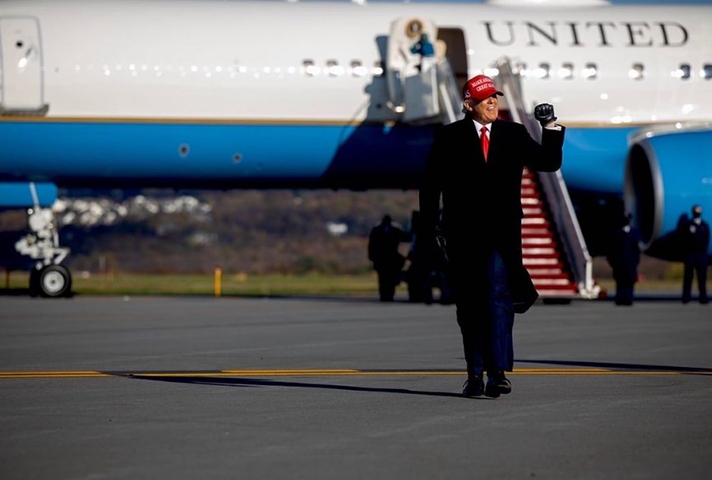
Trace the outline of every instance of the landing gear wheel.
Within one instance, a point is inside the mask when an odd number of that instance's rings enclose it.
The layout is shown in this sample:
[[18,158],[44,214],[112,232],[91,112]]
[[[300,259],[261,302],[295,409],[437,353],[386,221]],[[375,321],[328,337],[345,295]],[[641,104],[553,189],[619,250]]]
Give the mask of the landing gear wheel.
[[69,296],[71,289],[71,285],[72,281],[70,272],[66,268],[61,265],[50,265],[43,268],[39,271],[37,281],[40,295],[43,297],[48,297],[52,298],[56,297]]

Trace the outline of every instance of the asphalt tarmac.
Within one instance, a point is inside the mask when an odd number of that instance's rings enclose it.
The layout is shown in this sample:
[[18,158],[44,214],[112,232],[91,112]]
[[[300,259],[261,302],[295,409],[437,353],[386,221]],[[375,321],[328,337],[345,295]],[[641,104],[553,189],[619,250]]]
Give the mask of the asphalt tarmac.
[[379,479],[398,480],[437,479],[712,479],[712,305],[682,304],[673,297],[640,298],[632,307],[619,307],[605,300],[577,300],[568,305],[537,305],[515,320],[515,370],[511,375],[513,393],[496,399],[461,397],[464,362],[453,306],[409,304],[403,300],[384,305],[375,298],[342,298],[80,297],[48,300],[8,295],[0,299],[0,479]]

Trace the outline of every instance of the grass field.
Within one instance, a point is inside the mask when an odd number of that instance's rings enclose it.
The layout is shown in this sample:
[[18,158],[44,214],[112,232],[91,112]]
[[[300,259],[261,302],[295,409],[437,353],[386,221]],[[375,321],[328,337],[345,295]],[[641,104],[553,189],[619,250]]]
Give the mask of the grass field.
[[[174,295],[273,296],[327,295],[342,296],[378,296],[377,278],[374,272],[361,275],[325,275],[313,274],[297,276],[228,274],[212,275],[157,275],[124,273],[116,274],[86,274],[74,273],[73,278],[72,293],[79,295]],[[0,294],[23,294],[27,289],[29,275],[25,272],[6,273],[0,281]],[[681,290],[681,280],[676,279],[668,280],[643,280],[636,285],[636,292],[661,292],[674,293]],[[610,279],[597,280],[602,289],[611,295],[615,293],[615,283]],[[398,288],[397,295],[407,295],[407,284],[401,283]]]
[[[375,273],[353,276],[304,275],[300,276],[270,275],[250,276],[243,274],[199,275],[156,275],[123,273],[110,275],[97,275],[77,274],[73,275],[72,293],[79,295],[209,295],[242,296],[262,296],[337,295],[377,296],[377,279]],[[12,272],[2,280],[2,288],[5,292],[26,290],[28,285],[28,274],[24,272]]]

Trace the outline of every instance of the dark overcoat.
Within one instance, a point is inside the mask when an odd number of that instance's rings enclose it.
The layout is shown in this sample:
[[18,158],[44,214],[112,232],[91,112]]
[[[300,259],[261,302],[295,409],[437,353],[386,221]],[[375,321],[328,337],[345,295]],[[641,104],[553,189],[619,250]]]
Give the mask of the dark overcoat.
[[693,262],[698,261],[707,262],[707,255],[710,239],[710,228],[708,223],[702,220],[698,226],[695,222],[693,218],[688,218],[679,226],[683,244],[683,254],[686,262]]
[[405,258],[399,251],[399,243],[410,241],[411,237],[409,233],[402,230],[396,226],[380,224],[372,228],[369,236],[368,249],[368,258],[373,262],[375,271],[396,272],[401,270],[404,265]]
[[611,248],[607,256],[608,261],[613,271],[614,280],[618,283],[631,285],[637,282],[638,272],[638,268],[640,260],[640,235],[638,229],[631,225],[628,225],[623,227],[615,228],[612,233],[611,238]]
[[523,217],[521,201],[521,185],[524,166],[533,171],[553,172],[561,167],[565,126],[559,130],[543,129],[541,144],[533,139],[522,124],[497,119],[490,126],[490,140],[488,158],[486,163],[473,119],[466,117],[437,130],[427,161],[419,192],[419,205],[422,223],[422,234],[433,255],[437,255],[435,238],[436,228],[440,221],[440,202],[442,198],[442,216],[441,225],[447,244],[446,250],[454,281],[473,286],[468,294],[486,293],[487,265],[490,250],[496,249],[502,257],[507,268],[510,286],[515,302],[515,311],[522,313],[535,301],[538,295],[522,259],[521,221]]

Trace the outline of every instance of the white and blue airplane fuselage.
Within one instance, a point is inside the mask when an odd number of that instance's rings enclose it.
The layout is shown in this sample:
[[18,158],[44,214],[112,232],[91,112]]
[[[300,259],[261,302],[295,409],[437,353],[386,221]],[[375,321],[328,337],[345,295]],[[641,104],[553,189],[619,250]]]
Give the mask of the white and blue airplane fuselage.
[[447,30],[445,55],[460,59],[459,70],[463,79],[481,73],[497,75],[489,69],[495,60],[507,56],[519,70],[525,104],[552,103],[560,123],[567,126],[562,174],[574,198],[622,198],[641,215],[651,215],[646,241],[648,245],[675,227],[676,220],[696,202],[712,213],[712,29],[712,6],[663,6],[515,7],[475,4],[280,2],[196,0],[66,0],[6,0],[0,3],[0,53],[3,59],[0,92],[0,203],[9,206],[30,206],[29,197],[16,194],[22,182],[37,182],[48,204],[58,187],[325,188],[416,188],[437,123],[403,121],[403,111],[393,107],[387,72],[397,62],[410,62],[408,51],[397,53],[392,43],[394,21],[416,19],[436,34]]

